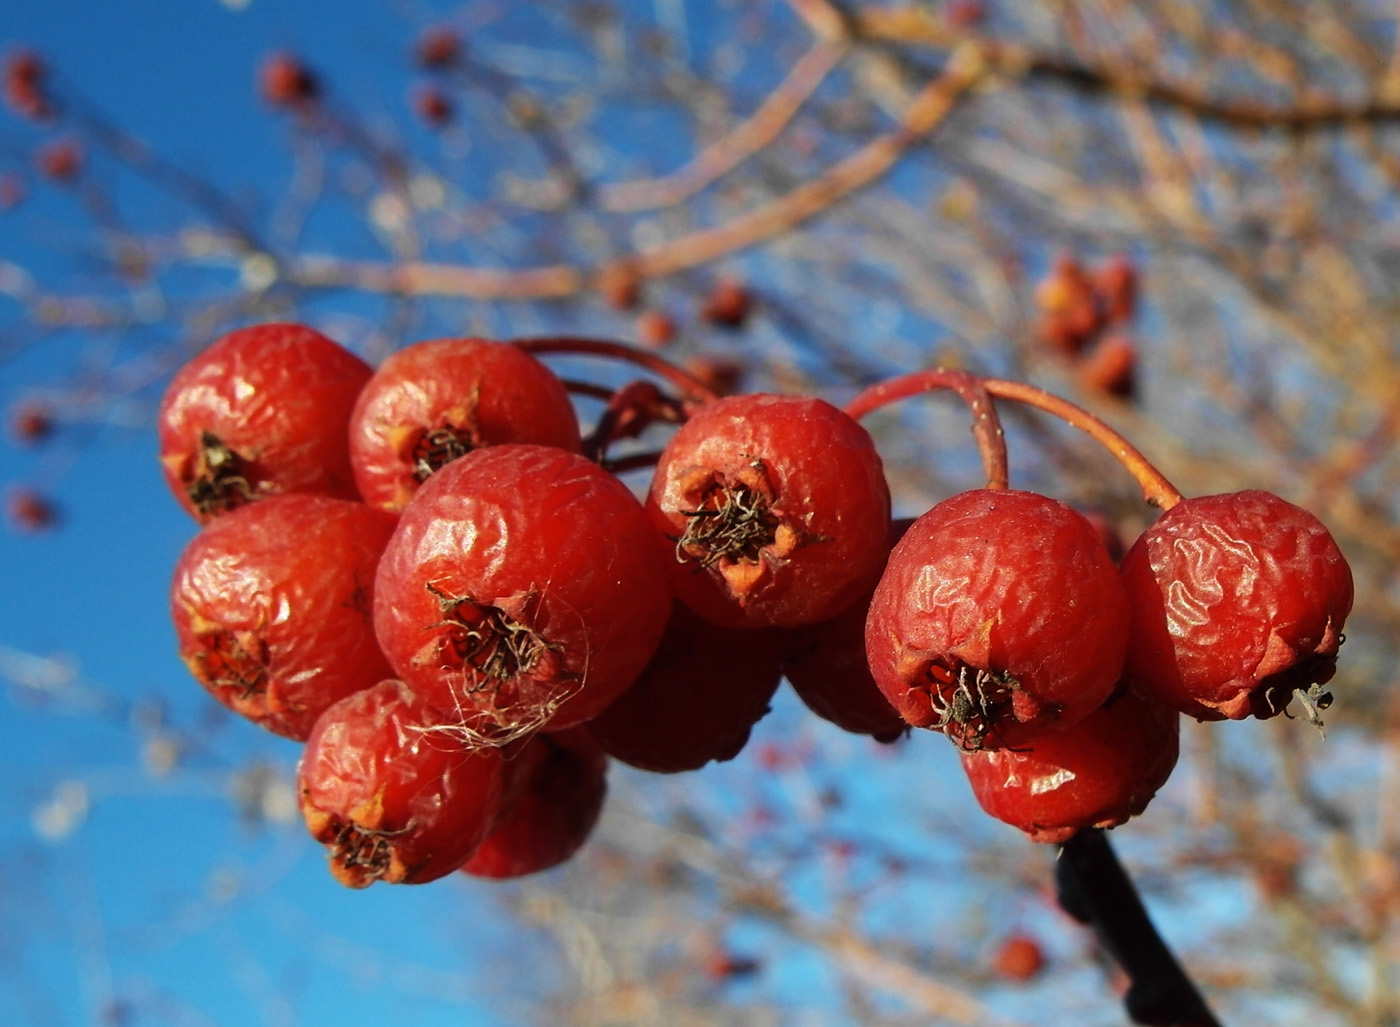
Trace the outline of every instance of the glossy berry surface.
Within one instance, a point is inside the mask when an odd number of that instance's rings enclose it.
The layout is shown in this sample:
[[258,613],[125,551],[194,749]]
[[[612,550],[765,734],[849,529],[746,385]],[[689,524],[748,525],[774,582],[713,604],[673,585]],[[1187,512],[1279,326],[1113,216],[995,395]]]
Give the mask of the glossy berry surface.
[[666,555],[639,501],[618,479],[584,457],[554,447],[509,444],[474,450],[430,476],[405,510],[381,562],[376,582],[374,619],[378,638],[395,671],[444,712],[455,715],[484,741],[506,740],[547,724],[560,729],[593,717],[630,685],[650,659],[665,628],[672,602],[664,565]]
[[893,550],[872,600],[866,626],[866,651],[872,675],[884,695],[910,725],[942,730],[966,749],[1020,744],[1041,730],[1068,726],[1086,716],[1107,698],[1122,672],[1129,614],[1119,575],[1094,526],[1067,505],[1039,494],[1012,490],[973,490],[946,499],[916,520]]
[[962,763],[978,802],[988,814],[1025,832],[1034,842],[1061,843],[1082,828],[1116,826],[1141,813],[1170,776],[1179,756],[1179,714],[1160,703],[1125,689],[1114,695],[1105,705],[1065,731],[1044,734],[1022,748],[962,752]]
[[159,457],[169,486],[182,505],[201,522],[251,501],[282,492],[311,492],[357,500],[347,437],[350,414],[358,394],[372,373],[368,364],[332,340],[307,327],[294,324],[263,324],[229,333],[193,358],[174,376],[163,398],[158,417]]
[[853,418],[822,400],[798,396],[748,394],[721,399],[703,407],[670,439],[658,463],[647,502],[656,529],[673,546],[672,579],[677,595],[696,612],[715,623],[738,627],[793,626],[832,617],[848,605],[885,558],[891,504],[881,462],[869,435]]
[[698,769],[709,762],[730,760],[745,747],[753,726],[769,711],[769,704],[779,684],[781,672],[780,636],[772,629],[732,629],[710,624],[677,602],[658,651],[633,685],[586,726],[608,754],[634,767],[656,772],[678,772]]
[[237,509],[207,525],[192,540],[177,563],[172,586],[172,613],[181,656],[197,680],[222,704],[279,735],[304,740],[317,716],[332,703],[393,674],[375,639],[372,622],[372,591],[377,565],[396,523],[392,515],[357,502],[294,492]]
[[1163,514],[1137,541],[1122,562],[1122,575],[1134,611],[1127,673],[1140,686],[1182,712],[1202,720],[1266,718],[1282,712],[1298,690],[1311,691],[1314,704],[1326,695],[1317,689],[1332,678],[1354,592],[1350,567],[1329,532],[1313,515],[1267,492],[1253,490],[1184,500]]
[[498,750],[467,750],[454,733],[441,731],[435,712],[401,681],[388,679],[332,705],[315,723],[298,768],[299,803],[309,832],[327,847],[331,871],[342,884],[359,889],[375,882],[424,883],[452,873],[473,853],[497,821],[505,779],[503,758]]
[[514,793],[503,799],[501,813],[494,828],[460,870],[472,876],[499,879],[523,877],[557,866],[572,857],[589,837],[600,816],[606,796],[607,757],[582,726],[557,732],[541,732],[525,742],[523,750],[506,763],[507,790]]
[[534,356],[514,345],[475,338],[422,341],[391,354],[375,372],[359,396],[351,418],[349,444],[356,483],[365,502],[395,511],[401,510],[423,480],[447,462],[482,446],[513,442],[556,446],[577,452],[581,444],[576,413],[560,380]]

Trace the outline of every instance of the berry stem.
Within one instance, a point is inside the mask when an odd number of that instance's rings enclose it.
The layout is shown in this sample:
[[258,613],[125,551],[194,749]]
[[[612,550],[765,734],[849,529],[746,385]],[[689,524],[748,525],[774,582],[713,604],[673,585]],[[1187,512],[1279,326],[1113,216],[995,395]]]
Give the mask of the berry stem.
[[1120,434],[1096,416],[1068,401],[1029,384],[1014,381],[988,378],[980,382],[991,395],[1024,403],[1048,413],[1085,432],[1101,444],[1131,473],[1142,489],[1147,502],[1164,510],[1170,509],[1182,500],[1182,495],[1160,471],[1135,447]]
[[645,368],[673,385],[686,397],[688,404],[703,405],[718,398],[717,394],[696,377],[649,351],[612,341],[564,336],[560,337],[537,337],[514,340],[514,344],[532,354],[561,354],[590,355],[620,360]]
[[1072,917],[1092,927],[1101,942],[1131,981],[1123,1003],[1132,1022],[1160,1027],[1221,1027],[1217,1020],[1152,923],[1132,881],[1117,858],[1103,830],[1087,829],[1079,831],[1060,847],[1055,873],[1060,905]]
[[973,416],[972,430],[987,478],[987,489],[1006,489],[1009,485],[1008,462],[1003,429],[989,391],[979,377],[966,371],[944,368],[933,368],[898,376],[876,384],[864,390],[845,405],[845,413],[858,420],[877,409],[913,395],[943,389],[954,391],[968,406]]

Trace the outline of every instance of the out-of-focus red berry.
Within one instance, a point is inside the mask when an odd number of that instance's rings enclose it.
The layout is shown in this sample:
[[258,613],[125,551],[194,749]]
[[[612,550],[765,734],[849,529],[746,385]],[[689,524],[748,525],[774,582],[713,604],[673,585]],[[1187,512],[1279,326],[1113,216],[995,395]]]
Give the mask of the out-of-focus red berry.
[[752,295],[743,282],[736,278],[726,276],[718,279],[705,299],[701,308],[701,316],[712,324],[733,329],[741,328],[749,318],[752,308]]
[[1087,388],[1121,399],[1131,399],[1136,390],[1137,348],[1131,339],[1123,333],[1105,334],[1087,350],[1083,352],[1074,370],[1080,380]]
[[26,192],[24,180],[17,174],[7,173],[0,176],[0,212],[8,211],[16,207],[24,200]]
[[1122,562],[1122,574],[1133,613],[1126,675],[1140,687],[1176,709],[1201,720],[1268,718],[1283,712],[1299,691],[1317,707],[1332,700],[1321,688],[1333,677],[1346,618],[1352,607],[1354,588],[1350,567],[1330,533],[1312,514],[1265,491],[1250,491],[1186,499],[1164,513],[1135,543]]
[[1096,269],[1093,275],[1095,291],[1099,297],[1105,317],[1110,324],[1118,324],[1130,321],[1135,311],[1138,289],[1138,272],[1127,255],[1117,254],[1112,256]]
[[962,752],[962,763],[979,804],[990,815],[1025,832],[1032,841],[1060,844],[1083,828],[1116,826],[1141,813],[1172,773],[1178,758],[1180,717],[1174,710],[1129,688],[1121,688],[1107,703],[1068,729],[1035,737],[1015,748]]
[[444,127],[454,119],[455,108],[450,98],[442,89],[432,85],[426,85],[415,90],[412,99],[413,108],[417,116],[427,125],[434,128]]
[[1028,934],[1018,933],[1005,938],[999,946],[993,959],[993,971],[1002,978],[1020,984],[1036,978],[1044,968],[1046,961],[1044,952],[1038,941]]
[[50,529],[58,524],[58,510],[54,503],[42,493],[32,488],[19,488],[12,491],[7,501],[7,512],[11,525],[19,530],[27,532],[38,532]]
[[643,346],[649,349],[663,349],[673,342],[677,333],[677,327],[674,320],[665,312],[655,309],[650,309],[643,312],[637,317],[635,328],[638,339]]
[[84,151],[82,146],[76,139],[64,138],[49,142],[38,148],[35,154],[35,163],[40,173],[49,180],[62,183],[68,183],[74,181],[81,171],[84,163]]
[[731,396],[737,393],[747,371],[746,367],[741,361],[714,354],[696,354],[685,360],[684,369],[696,378],[712,392],[719,396]]
[[53,411],[45,404],[36,402],[27,402],[19,405],[12,413],[10,419],[10,434],[16,442],[26,445],[38,443],[50,437],[54,429]]
[[446,68],[455,65],[460,58],[462,41],[456,32],[447,27],[434,27],[427,30],[420,36],[416,48],[416,59],[419,65],[425,68],[436,69]]
[[286,52],[278,52],[269,55],[264,59],[259,70],[259,89],[264,100],[272,106],[279,108],[302,108],[315,103],[320,98],[320,86],[317,77],[299,57]]
[[3,79],[3,94],[5,104],[22,117],[36,121],[52,114],[52,104],[45,90],[47,74],[47,69],[41,56],[35,51],[28,49],[19,49],[6,54],[0,74]]
[[1091,277],[1073,255],[1062,254],[1055,259],[1050,272],[1035,288],[1035,302],[1040,311],[1039,332],[1042,340],[1055,349],[1069,355],[1076,355],[1089,344],[1103,325],[1103,312]]
[[625,264],[610,265],[599,275],[596,285],[599,294],[611,308],[621,311],[630,311],[637,307],[642,297],[642,280],[635,269]]

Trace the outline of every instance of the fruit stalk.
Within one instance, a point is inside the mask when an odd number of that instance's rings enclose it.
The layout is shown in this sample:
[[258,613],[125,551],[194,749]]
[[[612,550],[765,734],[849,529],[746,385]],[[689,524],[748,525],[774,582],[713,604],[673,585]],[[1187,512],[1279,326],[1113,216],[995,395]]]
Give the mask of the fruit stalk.
[[1085,828],[1061,845],[1055,871],[1059,903],[1070,916],[1092,927],[1101,942],[1131,982],[1124,998],[1125,1009],[1132,1022],[1160,1027],[1221,1027],[1217,1020],[1152,923],[1132,881],[1117,858],[1103,830]]

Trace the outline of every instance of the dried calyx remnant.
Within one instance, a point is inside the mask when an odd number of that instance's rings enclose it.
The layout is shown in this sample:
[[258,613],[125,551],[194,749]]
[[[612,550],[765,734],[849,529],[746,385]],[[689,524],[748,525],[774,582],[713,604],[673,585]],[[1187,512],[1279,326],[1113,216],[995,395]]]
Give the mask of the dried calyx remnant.
[[988,738],[997,739],[1000,725],[1010,722],[1027,722],[1055,711],[1022,689],[1016,677],[1007,671],[998,672],[956,661],[940,661],[931,662],[927,670],[929,700],[933,719],[925,726],[944,732],[966,752],[983,749]]
[[268,657],[265,643],[252,636],[240,639],[239,635],[229,631],[217,631],[201,635],[201,649],[190,658],[192,672],[199,681],[212,691],[232,690],[239,701],[245,701],[266,691],[268,681],[267,672]]
[[425,430],[418,437],[412,448],[411,455],[415,479],[421,483],[443,466],[473,450],[479,444],[473,432],[447,425],[442,427]]
[[336,824],[330,848],[333,873],[346,884],[355,887],[363,887],[388,875],[393,864],[392,839],[408,832],[409,827],[392,830],[371,829],[343,819]]
[[247,478],[247,460],[227,445],[216,435],[206,430],[201,432],[196,459],[185,491],[192,504],[201,514],[210,515],[225,512],[253,499],[252,485]]

